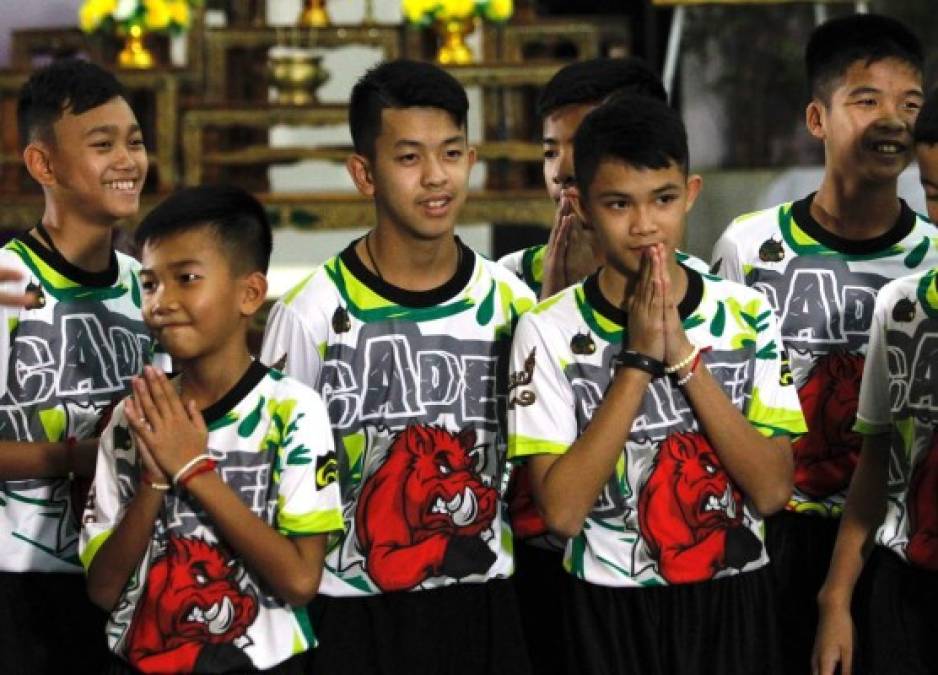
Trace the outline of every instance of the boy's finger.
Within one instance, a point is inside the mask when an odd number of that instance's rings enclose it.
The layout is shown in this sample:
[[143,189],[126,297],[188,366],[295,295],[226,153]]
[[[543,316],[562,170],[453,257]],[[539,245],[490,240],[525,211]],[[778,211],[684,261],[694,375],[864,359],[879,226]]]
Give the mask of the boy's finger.
[[180,417],[185,417],[185,408],[175,388],[163,372],[156,369],[150,366],[153,373],[153,379],[162,399],[165,403],[168,410],[174,415]]
[[162,421],[161,413],[155,404],[151,395],[151,389],[147,382],[141,377],[138,377],[133,380],[134,402],[134,406],[140,413],[139,417],[152,428],[159,426]]
[[151,366],[144,367],[144,375],[149,391],[150,397],[162,418],[169,418],[174,412],[172,408],[171,401],[160,380],[158,371]]
[[185,405],[185,410],[189,418],[199,432],[207,432],[207,428],[204,421],[202,414],[195,401],[190,399]]
[[132,399],[127,399],[127,403],[125,404],[126,418],[132,432],[137,436],[141,438],[147,437],[151,434],[152,428],[149,423],[147,418],[141,409],[132,403]]

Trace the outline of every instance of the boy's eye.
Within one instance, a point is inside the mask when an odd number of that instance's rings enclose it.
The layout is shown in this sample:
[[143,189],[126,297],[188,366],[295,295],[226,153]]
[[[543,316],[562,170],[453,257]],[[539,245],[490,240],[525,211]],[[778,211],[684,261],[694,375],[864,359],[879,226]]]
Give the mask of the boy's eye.
[[179,280],[184,283],[189,283],[197,280],[201,277],[194,273],[184,273],[179,275]]
[[607,203],[607,207],[618,210],[625,209],[628,205],[625,200],[616,200]]
[[111,141],[105,141],[98,141],[91,143],[92,147],[102,149],[106,149],[111,147],[112,145]]
[[398,156],[398,160],[400,163],[409,164],[414,163],[417,159],[417,155],[414,153],[410,153]]
[[139,147],[145,145],[144,140],[141,136],[141,138],[134,138],[129,141],[129,145],[136,147]]
[[662,204],[666,205],[674,202],[677,198],[677,196],[672,194],[663,195],[659,196],[658,201]]
[[555,159],[558,155],[557,151],[551,148],[544,149],[543,156],[545,160],[550,159]]
[[448,158],[453,159],[459,159],[463,154],[462,150],[456,149],[448,150],[446,154]]
[[151,280],[141,280],[141,289],[146,292],[149,292],[156,288],[156,283]]

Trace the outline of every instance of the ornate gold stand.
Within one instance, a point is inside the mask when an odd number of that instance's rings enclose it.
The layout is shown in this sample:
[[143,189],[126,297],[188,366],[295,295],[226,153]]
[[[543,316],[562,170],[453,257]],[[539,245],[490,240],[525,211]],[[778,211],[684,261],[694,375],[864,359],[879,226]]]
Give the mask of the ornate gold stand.
[[143,41],[144,33],[141,27],[135,25],[130,28],[128,33],[125,37],[125,44],[123,49],[118,55],[118,67],[126,69],[151,69],[156,65],[156,61],[152,53],[148,50]]
[[298,19],[298,25],[303,27],[322,28],[330,25],[330,19],[326,7],[326,0],[306,0],[302,11]]
[[440,45],[437,55],[437,61],[442,65],[466,65],[474,63],[474,56],[471,50],[465,42],[465,38],[474,30],[474,24],[471,18],[464,20],[455,20],[443,21],[436,24],[436,28],[440,41]]

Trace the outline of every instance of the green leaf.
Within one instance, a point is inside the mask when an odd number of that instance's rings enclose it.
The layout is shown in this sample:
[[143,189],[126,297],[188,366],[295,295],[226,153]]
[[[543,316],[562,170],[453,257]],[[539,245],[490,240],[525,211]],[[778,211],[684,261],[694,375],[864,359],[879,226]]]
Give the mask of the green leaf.
[[710,329],[711,334],[716,337],[722,336],[725,328],[726,316],[726,312],[724,304],[722,301],[718,301],[717,306],[717,310],[713,319],[711,322]]
[[238,427],[238,432],[239,436],[246,438],[250,437],[256,429],[261,419],[262,412],[265,401],[265,397],[261,396],[255,409],[248,415],[243,420]]
[[928,237],[923,237],[922,241],[911,250],[904,260],[904,264],[909,268],[915,268],[921,263],[929,249],[931,243]]
[[495,281],[493,280],[489,291],[477,310],[476,317],[477,323],[482,326],[487,325],[491,320],[494,314],[494,303],[496,287]]

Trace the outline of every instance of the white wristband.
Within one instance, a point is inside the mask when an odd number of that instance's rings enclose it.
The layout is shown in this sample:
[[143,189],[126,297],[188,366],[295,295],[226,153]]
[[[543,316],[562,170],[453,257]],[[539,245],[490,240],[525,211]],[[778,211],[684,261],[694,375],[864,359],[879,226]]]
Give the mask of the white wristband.
[[695,345],[686,358],[675,364],[665,367],[665,374],[673,374],[677,372],[688,365],[690,365],[700,352],[699,347]]
[[192,468],[199,463],[203,461],[211,460],[213,458],[208,454],[203,453],[193,458],[177,471],[172,480],[172,485],[178,485],[178,481]]

